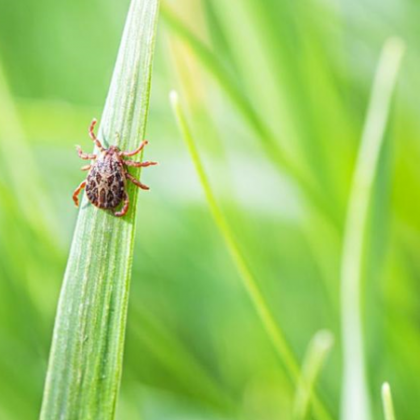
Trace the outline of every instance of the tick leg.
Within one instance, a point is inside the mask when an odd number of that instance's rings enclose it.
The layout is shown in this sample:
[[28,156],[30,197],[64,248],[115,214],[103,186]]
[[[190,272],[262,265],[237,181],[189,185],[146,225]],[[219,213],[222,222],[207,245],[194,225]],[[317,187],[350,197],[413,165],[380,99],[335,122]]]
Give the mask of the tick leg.
[[144,167],[153,166],[158,164],[158,162],[150,161],[137,162],[130,160],[124,160],[123,163],[128,166],[137,167]]
[[148,143],[147,139],[146,141],[145,139],[140,145],[138,148],[133,151],[126,151],[120,152],[120,156],[123,156],[128,157],[133,156],[139,153]]
[[73,194],[73,199],[76,206],[77,208],[79,204],[79,201],[78,196],[82,189],[84,189],[86,185],[86,181],[83,181],[76,189]]
[[92,165],[90,164],[88,165],[86,165],[82,167],[81,168],[82,171],[87,171],[91,169]]
[[88,154],[84,153],[79,145],[76,145],[76,148],[78,155],[81,159],[88,160],[93,160],[97,158],[97,155],[95,154]]
[[119,211],[114,213],[115,216],[118,217],[123,217],[127,212],[129,208],[129,197],[127,193],[125,191],[124,196],[124,203],[122,209]]
[[105,149],[102,145],[98,138],[96,136],[94,132],[94,128],[97,122],[98,121],[94,118],[91,123],[91,124],[89,128],[89,135],[91,138],[95,143],[99,150],[104,151]]
[[137,179],[129,173],[127,171],[125,174],[127,179],[128,179],[134,184],[140,188],[144,190],[149,190],[150,188],[142,183]]

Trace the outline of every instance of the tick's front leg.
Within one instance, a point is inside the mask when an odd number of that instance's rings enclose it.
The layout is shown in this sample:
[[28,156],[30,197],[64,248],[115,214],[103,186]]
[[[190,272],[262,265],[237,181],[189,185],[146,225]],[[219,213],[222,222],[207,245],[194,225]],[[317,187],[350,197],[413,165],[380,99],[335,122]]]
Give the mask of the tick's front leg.
[[94,132],[94,128],[97,122],[97,120],[95,119],[93,119],[89,128],[89,135],[91,138],[93,140],[100,151],[104,151],[105,149],[98,138],[96,136]]
[[158,164],[158,162],[153,161],[149,161],[137,162],[130,160],[124,160],[123,163],[128,166],[137,167],[144,167],[153,166]]
[[76,148],[78,155],[81,159],[88,160],[93,160],[97,158],[97,155],[95,154],[88,154],[84,153],[79,145],[76,145]]
[[124,196],[124,203],[122,209],[119,211],[114,213],[115,216],[118,217],[122,217],[128,212],[129,206],[129,197],[127,193],[125,193]]
[[149,190],[150,188],[142,183],[137,179],[129,173],[127,171],[125,174],[127,179],[128,179],[134,184],[140,188],[144,190]]
[[77,208],[79,205],[79,201],[78,196],[82,189],[84,189],[86,185],[86,180],[85,180],[77,187],[73,194],[73,199],[76,206]]
[[148,143],[147,139],[146,141],[145,139],[140,145],[138,148],[133,151],[126,151],[120,152],[120,156],[128,157],[133,156],[139,153]]

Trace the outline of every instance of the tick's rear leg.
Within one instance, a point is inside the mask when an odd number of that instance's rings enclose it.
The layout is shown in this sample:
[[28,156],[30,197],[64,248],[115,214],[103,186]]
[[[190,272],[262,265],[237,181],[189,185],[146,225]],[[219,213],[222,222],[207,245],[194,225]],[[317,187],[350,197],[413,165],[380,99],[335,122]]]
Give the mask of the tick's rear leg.
[[77,208],[79,204],[78,194],[79,195],[81,191],[81,190],[85,188],[86,184],[86,180],[85,180],[77,187],[73,194],[73,199],[76,206]]
[[91,138],[93,140],[100,151],[104,151],[105,149],[102,145],[100,141],[96,136],[94,132],[94,128],[97,122],[98,121],[94,118],[91,123],[91,124],[89,128],[89,135]]
[[129,207],[129,197],[127,193],[125,191],[124,196],[124,203],[122,209],[119,211],[114,213],[115,216],[117,217],[121,217],[125,215],[128,211]]
[[125,174],[127,178],[128,179],[134,184],[140,188],[144,190],[149,190],[150,188],[142,183],[137,179],[129,173],[127,171]]
[[120,156],[128,157],[133,156],[139,153],[148,143],[147,139],[146,141],[145,139],[140,145],[138,148],[133,151],[126,151],[120,152]]
[[88,160],[93,160],[97,158],[97,155],[95,154],[90,154],[84,153],[79,145],[76,145],[76,148],[78,155],[81,159]]
[[153,166],[158,164],[158,162],[153,161],[149,161],[137,162],[130,160],[124,160],[123,163],[128,166],[137,167],[144,167]]
[[81,168],[82,171],[87,171],[91,169],[92,165],[90,164],[88,165],[86,165],[82,167]]

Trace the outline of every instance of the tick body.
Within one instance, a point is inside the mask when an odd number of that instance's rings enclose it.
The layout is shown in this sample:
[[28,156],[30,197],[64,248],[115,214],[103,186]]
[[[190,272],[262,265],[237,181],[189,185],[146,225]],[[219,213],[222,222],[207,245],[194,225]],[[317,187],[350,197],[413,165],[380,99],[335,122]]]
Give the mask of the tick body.
[[[141,189],[148,190],[149,188],[138,180],[127,171],[127,166],[140,167],[154,166],[158,162],[137,162],[130,160],[125,160],[124,157],[134,156],[142,150],[148,141],[143,141],[137,149],[131,152],[120,151],[117,146],[111,146],[107,149],[103,147],[101,143],[96,137],[94,133],[94,128],[96,124],[95,118],[91,124],[89,130],[89,134],[99,150],[100,154],[85,154],[78,145],[77,148],[79,157],[86,160],[92,160],[92,164],[82,167],[82,170],[89,170],[86,180],[82,182],[74,192],[72,197],[77,207],[79,204],[78,196],[82,189],[86,187],[86,195],[90,202],[96,207],[107,210],[112,210],[115,216],[120,217],[124,216],[127,212],[129,208],[129,197],[126,191],[126,184],[128,180],[132,182]],[[115,210],[122,202],[122,207],[120,211]]]

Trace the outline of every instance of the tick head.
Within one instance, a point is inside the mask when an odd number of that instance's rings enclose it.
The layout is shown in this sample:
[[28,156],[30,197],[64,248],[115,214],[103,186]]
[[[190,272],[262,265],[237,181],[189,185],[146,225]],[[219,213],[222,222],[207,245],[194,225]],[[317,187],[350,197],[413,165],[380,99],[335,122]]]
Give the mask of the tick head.
[[113,155],[118,154],[120,150],[119,149],[117,146],[113,145],[112,145],[106,150],[106,154],[110,156]]

